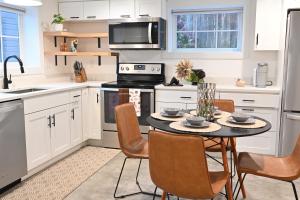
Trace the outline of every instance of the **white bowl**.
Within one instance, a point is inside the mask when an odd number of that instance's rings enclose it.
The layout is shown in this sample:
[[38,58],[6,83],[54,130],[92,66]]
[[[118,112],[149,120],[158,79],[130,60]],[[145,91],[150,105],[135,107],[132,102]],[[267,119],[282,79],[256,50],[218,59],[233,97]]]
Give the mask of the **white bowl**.
[[238,112],[236,112],[231,115],[233,119],[237,122],[246,122],[251,116],[247,114]]
[[205,118],[201,117],[194,116],[186,118],[186,120],[189,124],[197,126],[203,125],[202,124],[205,120]]

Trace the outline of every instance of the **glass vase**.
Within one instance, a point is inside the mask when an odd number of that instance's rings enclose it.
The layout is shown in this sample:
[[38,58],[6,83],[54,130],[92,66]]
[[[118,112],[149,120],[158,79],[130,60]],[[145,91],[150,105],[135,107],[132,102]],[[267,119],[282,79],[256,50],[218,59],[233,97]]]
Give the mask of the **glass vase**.
[[215,98],[216,84],[214,83],[200,83],[198,84],[197,95],[198,95],[197,102],[198,103],[197,108],[197,116],[201,116],[205,118],[208,121],[213,121],[214,119],[214,104]]

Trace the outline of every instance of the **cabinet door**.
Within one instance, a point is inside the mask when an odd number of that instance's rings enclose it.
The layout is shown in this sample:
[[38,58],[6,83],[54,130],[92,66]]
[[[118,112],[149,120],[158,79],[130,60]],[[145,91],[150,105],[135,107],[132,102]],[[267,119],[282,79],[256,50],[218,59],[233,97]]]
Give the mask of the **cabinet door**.
[[110,0],[110,17],[111,19],[116,18],[128,17],[132,18],[135,17],[135,12],[134,8],[135,8],[134,2],[135,4],[134,0]]
[[107,0],[99,0],[95,1],[84,1],[84,19],[92,20],[93,19],[109,19],[109,1]]
[[70,115],[70,119],[71,141],[71,145],[74,146],[78,145],[78,144],[82,143],[83,139],[82,124],[82,115],[81,102],[81,98],[76,101],[70,104],[70,111],[69,109]]
[[82,92],[82,123],[83,137],[83,141],[85,141],[89,139],[89,89],[83,89]]
[[63,2],[59,3],[59,13],[67,20],[78,20],[83,19],[83,2],[78,2],[74,1],[76,2]]
[[89,138],[92,139],[96,139],[100,140],[101,138],[101,134],[102,130],[101,129],[101,106],[100,89],[98,88],[90,88],[89,91],[89,100],[90,104],[89,119],[90,134]]
[[257,0],[256,15],[256,21],[255,44],[255,50],[279,50],[280,43],[280,37],[281,5],[281,1],[277,0],[276,1],[272,0]]
[[26,143],[27,159],[28,171],[47,161],[51,158],[51,132],[50,134],[51,129],[50,114],[46,111],[40,111],[42,112],[37,112],[33,114],[25,115],[25,121],[26,139]]
[[148,16],[153,17],[162,17],[162,0],[136,0],[135,3],[136,17]]
[[69,106],[68,105],[64,105],[51,109],[52,126],[51,131],[51,140],[52,152],[53,156],[57,156],[65,151],[70,148],[70,120]]

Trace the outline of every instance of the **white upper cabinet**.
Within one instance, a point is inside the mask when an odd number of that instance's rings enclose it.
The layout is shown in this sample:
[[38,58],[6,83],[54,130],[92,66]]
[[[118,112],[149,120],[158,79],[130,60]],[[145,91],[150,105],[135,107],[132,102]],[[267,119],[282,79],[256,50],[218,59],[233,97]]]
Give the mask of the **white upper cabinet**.
[[135,1],[133,0],[110,0],[110,17],[111,19],[120,18],[131,18],[135,17]]
[[281,14],[281,9],[282,5],[280,0],[257,0],[256,12],[256,16],[255,39],[255,44],[254,49],[257,50],[279,50],[280,40],[280,36]]
[[66,2],[59,2],[59,13],[67,20],[80,20],[84,19],[83,4],[84,3],[80,1],[76,1],[72,2],[68,1]]
[[148,16],[153,17],[161,17],[162,15],[162,0],[135,0],[135,5],[136,17]]
[[83,3],[84,9],[84,19],[88,20],[99,19],[97,20],[105,19],[109,19],[109,0],[98,0],[96,1],[84,1]]

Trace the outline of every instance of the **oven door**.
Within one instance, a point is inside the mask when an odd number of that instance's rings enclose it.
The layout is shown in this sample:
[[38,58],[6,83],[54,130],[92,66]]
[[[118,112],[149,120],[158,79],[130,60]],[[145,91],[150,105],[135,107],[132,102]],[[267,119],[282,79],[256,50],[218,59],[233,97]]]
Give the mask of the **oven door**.
[[[115,119],[115,107],[118,105],[129,102],[123,99],[123,97],[129,93],[126,93],[122,94],[122,89],[112,88],[102,88],[101,91],[101,97],[102,101],[101,108],[102,125],[103,131],[117,131],[117,129]],[[147,117],[151,115],[154,111],[154,90],[152,89],[141,89],[141,115],[138,119],[140,125],[140,129],[142,133],[148,133],[149,129],[149,125],[146,120]],[[129,98],[124,98],[127,99]]]
[[159,26],[160,28],[159,22],[124,22],[120,23],[109,23],[109,45],[110,49],[147,49],[160,48],[159,39],[160,33]]

